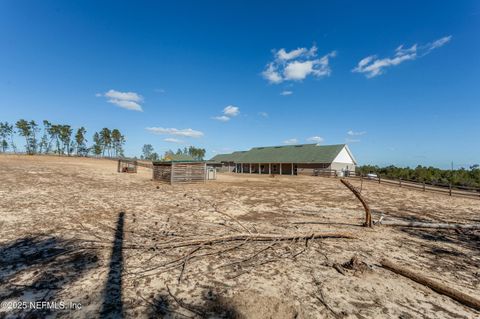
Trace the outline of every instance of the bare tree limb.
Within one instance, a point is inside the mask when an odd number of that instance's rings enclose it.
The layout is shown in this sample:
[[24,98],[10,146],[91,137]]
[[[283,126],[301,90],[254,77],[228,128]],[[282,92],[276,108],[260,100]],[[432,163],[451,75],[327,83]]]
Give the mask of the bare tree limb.
[[416,282],[426,286],[439,293],[447,296],[465,305],[480,311],[480,299],[473,297],[435,280],[429,278],[421,274],[419,270],[411,269],[398,265],[391,261],[386,259],[382,259],[380,263],[383,267],[389,270],[412,280]]
[[372,218],[370,209],[368,204],[366,201],[357,189],[351,184],[346,180],[342,178],[340,181],[351,191],[353,192],[353,193],[362,204],[364,208],[366,214],[366,218],[364,226],[368,227],[372,227]]

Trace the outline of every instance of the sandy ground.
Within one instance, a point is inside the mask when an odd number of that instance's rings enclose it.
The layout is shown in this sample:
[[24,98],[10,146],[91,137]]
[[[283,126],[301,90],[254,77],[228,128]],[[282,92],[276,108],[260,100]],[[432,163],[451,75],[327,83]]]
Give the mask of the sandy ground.
[[[480,318],[480,313],[414,282],[379,267],[378,261],[385,256],[400,264],[414,266],[427,275],[473,296],[480,296],[480,232],[423,230],[414,228],[360,227],[364,217],[362,207],[350,191],[335,178],[288,176],[278,177],[219,174],[218,179],[205,184],[172,186],[152,181],[150,169],[139,168],[139,174],[118,174],[115,162],[109,160],[3,155],[0,160],[0,298],[3,302],[0,317],[41,318],[46,317],[87,318],[125,317],[133,318]],[[362,185],[362,194],[370,201],[376,220],[381,212],[399,219],[469,223],[480,222],[480,200],[454,197],[367,182]],[[193,239],[242,233],[300,234],[324,231],[345,231],[355,235],[356,239],[325,239],[295,242],[236,242],[205,246],[162,249],[166,244]],[[344,275],[331,266],[348,262],[355,255],[368,265],[352,269],[344,268]],[[57,302],[56,309],[34,308],[29,301]]]

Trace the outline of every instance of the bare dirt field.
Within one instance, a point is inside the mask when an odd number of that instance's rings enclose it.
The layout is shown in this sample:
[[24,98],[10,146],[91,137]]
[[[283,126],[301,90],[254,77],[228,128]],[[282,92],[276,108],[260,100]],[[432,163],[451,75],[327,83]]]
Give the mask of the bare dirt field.
[[[277,177],[246,175],[218,174],[218,180],[196,185],[169,185],[152,181],[150,169],[140,168],[138,174],[116,173],[116,162],[98,159],[3,155],[0,159],[0,299],[0,317],[19,318],[63,317],[68,318],[401,318],[480,318],[480,313],[426,287],[381,267],[378,261],[385,256],[401,265],[412,266],[426,275],[472,296],[480,296],[480,231],[378,227],[363,228],[364,212],[358,200],[335,178],[289,176]],[[468,223],[480,222],[480,200],[454,197],[367,182],[362,184],[362,192],[374,211],[374,220],[382,214],[405,220]],[[194,241],[238,234],[275,234],[280,235],[334,232],[350,233],[355,238],[326,238],[290,241],[257,241],[251,240],[223,241],[199,244]],[[13,302],[41,301],[58,302],[56,308],[24,306]],[[355,255],[362,263],[351,266],[347,262]],[[351,181],[358,188],[359,181]]]

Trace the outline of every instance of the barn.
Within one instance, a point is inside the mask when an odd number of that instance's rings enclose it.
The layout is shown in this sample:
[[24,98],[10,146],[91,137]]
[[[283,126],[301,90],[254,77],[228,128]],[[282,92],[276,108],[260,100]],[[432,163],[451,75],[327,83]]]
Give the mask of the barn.
[[306,144],[294,145],[263,147],[254,147],[248,151],[236,152],[229,154],[221,154],[217,155],[210,160],[213,163],[220,163],[222,168],[236,173],[263,174],[296,175],[315,175],[319,172],[332,172],[337,175],[341,175],[345,172],[354,172],[356,167],[357,163],[350,150],[346,144],[330,145]]
[[239,160],[242,155],[246,153],[246,151],[239,151],[228,154],[219,154],[217,155],[207,162],[208,166],[214,167],[218,169],[219,171],[224,172],[234,172],[235,170],[237,161]]

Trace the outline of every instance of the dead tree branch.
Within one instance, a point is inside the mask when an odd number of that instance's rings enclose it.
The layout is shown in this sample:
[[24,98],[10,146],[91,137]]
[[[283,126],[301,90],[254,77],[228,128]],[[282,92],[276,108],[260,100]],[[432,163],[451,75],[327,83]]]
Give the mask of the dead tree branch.
[[450,287],[445,284],[439,282],[435,280],[429,278],[423,275],[417,270],[411,269],[398,265],[387,259],[383,259],[380,263],[383,267],[387,269],[412,280],[416,282],[426,286],[439,293],[447,296],[465,305],[480,311],[480,300]]
[[166,245],[160,245],[156,247],[159,250],[201,245],[205,245],[205,246],[234,241],[244,241],[248,240],[251,242],[274,241],[281,241],[300,240],[330,238],[342,238],[353,239],[357,237],[348,232],[337,232],[333,231],[331,232],[325,232],[305,234],[278,235],[276,234],[241,234],[224,236],[193,240],[183,241]]
[[366,218],[364,226],[368,227],[372,227],[372,218],[370,209],[368,204],[358,190],[351,184],[346,180],[344,179],[339,180],[351,191],[353,192],[353,193],[362,204],[364,208],[366,214]]
[[416,222],[400,221],[395,221],[381,220],[376,223],[376,225],[381,225],[395,227],[409,227],[422,228],[445,229],[480,229],[480,224],[461,224],[439,223]]

